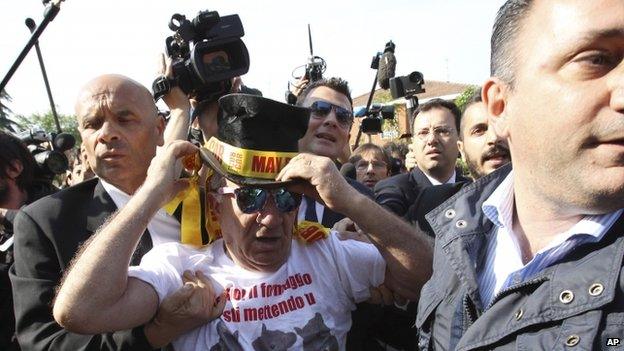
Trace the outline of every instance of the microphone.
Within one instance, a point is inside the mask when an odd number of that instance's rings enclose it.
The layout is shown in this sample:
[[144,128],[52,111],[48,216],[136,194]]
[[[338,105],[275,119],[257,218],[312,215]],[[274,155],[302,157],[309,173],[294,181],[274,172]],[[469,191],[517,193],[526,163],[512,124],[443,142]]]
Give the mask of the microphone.
[[68,133],[61,133],[57,135],[54,138],[53,142],[54,150],[58,150],[65,151],[70,149],[74,147],[76,141],[73,135],[72,135]]
[[344,164],[343,164],[340,169],[340,173],[345,177],[351,178],[352,179],[356,179],[356,170],[354,164],[348,162]]
[[384,52],[379,61],[379,66],[377,74],[377,78],[380,88],[386,90],[390,88],[389,80],[395,76],[396,63],[396,59],[394,53],[395,45],[390,40],[386,45]]

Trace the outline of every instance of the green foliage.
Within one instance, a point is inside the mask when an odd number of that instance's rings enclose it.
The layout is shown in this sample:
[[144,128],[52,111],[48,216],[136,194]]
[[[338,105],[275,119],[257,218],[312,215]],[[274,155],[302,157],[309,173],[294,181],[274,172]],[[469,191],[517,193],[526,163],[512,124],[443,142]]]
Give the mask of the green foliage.
[[[40,128],[47,132],[56,132],[56,126],[52,112],[48,110],[45,114],[35,113],[27,117],[20,115],[17,116],[17,118],[24,128]],[[58,114],[59,121],[62,131],[72,134],[76,139],[76,145],[80,145],[81,141],[80,134],[78,130],[78,125],[76,117],[73,115],[68,115]]]
[[7,103],[11,101],[10,95],[3,89],[0,93],[0,130],[4,130],[12,132],[16,132],[19,126],[20,125],[8,117],[13,112],[8,108]]
[[391,94],[390,90],[381,90],[381,89],[376,91],[374,96],[373,99],[373,103],[386,103],[391,101],[394,100],[391,95]]
[[455,99],[455,103],[462,112],[464,111],[469,100],[476,90],[480,88],[479,86],[475,86],[473,85],[468,87]]

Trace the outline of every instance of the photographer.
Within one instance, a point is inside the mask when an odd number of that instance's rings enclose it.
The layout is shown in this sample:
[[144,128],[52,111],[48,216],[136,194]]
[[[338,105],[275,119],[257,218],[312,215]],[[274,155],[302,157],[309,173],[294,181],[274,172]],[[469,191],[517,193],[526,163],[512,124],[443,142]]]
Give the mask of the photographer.
[[0,314],[0,350],[19,350],[14,333],[15,321],[13,311],[13,305],[11,295],[11,287],[8,277],[8,270],[13,261],[12,237],[13,233],[13,220],[20,207],[29,202],[29,192],[33,179],[36,166],[35,160],[24,144],[16,137],[0,130],[0,181]]

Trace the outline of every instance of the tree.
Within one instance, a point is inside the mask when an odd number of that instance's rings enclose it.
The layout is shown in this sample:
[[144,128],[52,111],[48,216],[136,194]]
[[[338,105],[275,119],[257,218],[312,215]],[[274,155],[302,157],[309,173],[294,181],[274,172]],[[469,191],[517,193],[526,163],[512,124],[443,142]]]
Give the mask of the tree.
[[18,123],[9,118],[9,116],[12,112],[6,104],[11,101],[10,95],[3,89],[0,93],[0,130],[6,130],[12,132],[16,132],[16,127],[20,127]]
[[[52,112],[48,110],[45,114],[35,113],[27,117],[20,115],[17,116],[18,121],[25,127],[30,128],[36,128],[41,129],[47,132],[56,132],[56,126]],[[76,117],[73,115],[68,115],[58,114],[59,121],[62,131],[73,135],[76,139],[76,145],[80,145],[81,141],[80,135],[78,129],[78,125]]]
[[454,101],[457,106],[462,112],[464,111],[469,100],[476,90],[480,88],[479,86],[472,85],[468,87],[467,87]]

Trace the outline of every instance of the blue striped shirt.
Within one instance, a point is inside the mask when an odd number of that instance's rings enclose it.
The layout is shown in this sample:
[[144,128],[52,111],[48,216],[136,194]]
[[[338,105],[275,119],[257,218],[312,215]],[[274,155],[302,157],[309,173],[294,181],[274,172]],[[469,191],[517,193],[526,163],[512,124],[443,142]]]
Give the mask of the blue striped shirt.
[[484,213],[494,224],[487,246],[485,262],[482,268],[477,274],[480,295],[485,309],[500,291],[529,279],[537,273],[561,260],[576,247],[584,243],[600,241],[622,213],[623,209],[607,214],[586,216],[568,230],[555,236],[547,246],[537,252],[532,259],[525,265],[522,261],[522,255],[516,233],[514,233],[512,224],[514,204],[513,181],[513,170],[483,204],[482,209]]

